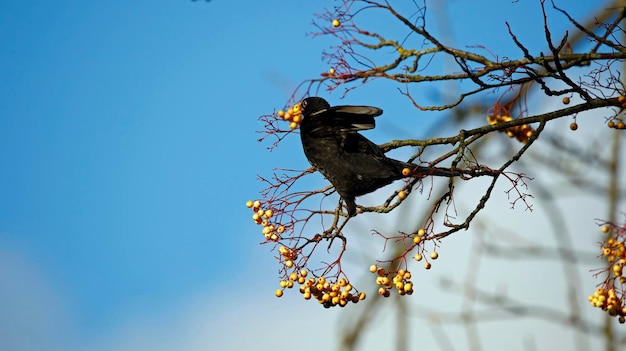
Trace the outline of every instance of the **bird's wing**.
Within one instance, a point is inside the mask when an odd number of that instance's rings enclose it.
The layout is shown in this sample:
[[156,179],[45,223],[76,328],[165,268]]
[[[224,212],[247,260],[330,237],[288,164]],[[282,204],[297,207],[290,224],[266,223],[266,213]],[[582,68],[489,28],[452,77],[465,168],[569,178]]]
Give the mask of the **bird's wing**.
[[343,135],[355,133],[360,130],[366,130],[375,128],[375,122],[374,117],[381,115],[383,111],[379,108],[368,106],[334,106],[319,110],[308,115],[301,126],[307,125],[308,133],[319,137],[326,137],[341,134]]
[[375,158],[387,158],[379,146],[359,133],[351,133],[344,135],[342,146],[345,152],[350,153],[372,156]]
[[381,115],[384,111],[380,108],[369,106],[333,106],[328,111],[328,115],[331,116],[332,122],[343,131],[354,131],[372,129],[375,127],[375,122],[374,117]]

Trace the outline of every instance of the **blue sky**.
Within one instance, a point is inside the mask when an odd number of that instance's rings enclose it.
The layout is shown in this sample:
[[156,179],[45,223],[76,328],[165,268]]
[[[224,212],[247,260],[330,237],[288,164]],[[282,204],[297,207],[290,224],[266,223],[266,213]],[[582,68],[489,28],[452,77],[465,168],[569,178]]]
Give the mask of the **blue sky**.
[[[289,139],[283,151],[271,155],[257,142],[258,116],[282,107],[297,84],[326,70],[320,52],[333,42],[324,38],[310,39],[312,15],[334,1],[141,1],[28,1],[4,0],[0,6],[0,234],[0,311],[0,341],[0,349],[35,350],[17,334],[31,335],[32,344],[48,350],[89,345],[92,349],[107,349],[107,345],[150,345],[112,341],[126,325],[184,315],[179,309],[189,309],[190,301],[200,296],[226,301],[206,310],[236,305],[235,296],[273,308],[310,305],[299,300],[278,302],[272,297],[277,267],[265,249],[259,246],[258,228],[253,225],[243,202],[258,195],[257,173],[268,175],[272,167],[307,168],[296,137]],[[506,15],[495,5],[480,9],[460,1],[452,1],[449,11],[454,27],[467,27],[475,18],[464,13],[479,11],[502,35],[472,37],[469,31],[457,39],[464,45],[510,46],[503,25]],[[380,97],[381,89],[356,91],[348,103],[378,105],[392,116],[402,96]],[[537,26],[525,29],[520,18],[520,36],[542,33]],[[520,6],[529,17],[536,18],[538,6]],[[573,15],[583,15],[588,8],[573,8]],[[341,104],[336,93],[328,99]],[[155,329],[164,331],[166,323]]]

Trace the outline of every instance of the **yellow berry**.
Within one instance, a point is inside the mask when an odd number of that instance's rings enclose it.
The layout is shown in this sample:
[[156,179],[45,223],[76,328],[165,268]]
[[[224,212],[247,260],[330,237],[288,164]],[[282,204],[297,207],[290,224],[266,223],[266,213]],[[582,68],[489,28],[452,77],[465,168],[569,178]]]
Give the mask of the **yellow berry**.
[[306,277],[308,273],[307,270],[303,269],[300,272],[300,276],[302,277]]
[[253,202],[253,207],[255,208],[259,208],[261,206],[261,202],[257,200]]
[[398,197],[400,200],[404,200],[407,196],[406,192],[404,191],[399,191],[398,193]]
[[286,260],[284,263],[285,266],[289,268],[293,267],[293,261],[291,260]]
[[282,225],[278,227],[277,230],[278,233],[283,233],[285,230],[284,225],[283,227]]
[[620,95],[618,98],[618,102],[622,103],[626,102],[626,96]]
[[624,129],[626,128],[626,124],[622,121],[619,121],[616,128],[619,129]]
[[273,210],[269,209],[264,212],[264,217],[268,218],[268,219],[272,217],[273,215]]
[[246,203],[246,207],[251,208],[253,206],[253,202],[250,200],[249,199]]
[[601,231],[604,233],[608,233],[609,231],[609,227],[605,225],[601,227]]
[[405,286],[403,287],[405,292],[408,292],[414,289],[411,288],[413,287],[413,283],[409,282],[403,285]]
[[402,169],[402,175],[405,176],[409,176],[412,172],[413,171],[409,168],[406,168]]
[[276,297],[280,298],[281,297],[283,296],[283,291],[281,289],[277,289],[275,292]]
[[386,294],[387,290],[386,288],[382,287],[380,287],[378,291],[379,294],[384,296]]
[[417,236],[413,238],[413,240],[415,244],[419,244],[421,241],[421,237]]
[[433,259],[437,259],[438,257],[438,253],[434,251],[432,253],[431,251],[430,257]]
[[375,273],[378,269],[379,268],[375,265],[371,265],[369,269],[371,273]]
[[427,261],[424,265],[424,268],[428,270],[429,269],[431,268],[431,264],[428,262]]
[[290,122],[289,126],[291,130],[292,129],[296,129],[298,127],[298,123],[294,122]]
[[332,26],[335,27],[339,27],[341,24],[339,20],[338,19],[334,19],[332,22]]
[[295,105],[294,103],[293,110],[294,112],[299,113],[301,110],[301,105],[300,103],[296,103]]
[[285,111],[281,109],[282,110],[279,110],[277,114],[279,116],[277,117],[284,118],[285,114]]
[[614,128],[615,126],[615,122],[612,120],[608,122],[607,125],[609,128]]
[[334,75],[335,73],[335,69],[334,68],[330,68],[329,73],[330,75]]
[[420,255],[419,253],[415,255],[414,258],[417,261],[421,261],[423,257],[421,253]]
[[302,120],[302,115],[300,114],[296,114],[298,115],[294,115],[292,119],[292,122],[299,124]]
[[418,236],[421,237],[425,235],[425,230],[423,229],[419,229],[417,233]]

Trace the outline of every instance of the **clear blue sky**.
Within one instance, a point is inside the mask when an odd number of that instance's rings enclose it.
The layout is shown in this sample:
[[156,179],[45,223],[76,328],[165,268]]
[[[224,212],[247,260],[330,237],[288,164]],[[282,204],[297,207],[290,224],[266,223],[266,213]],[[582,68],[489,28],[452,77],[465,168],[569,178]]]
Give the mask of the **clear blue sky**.
[[[304,168],[308,164],[297,147],[273,157],[257,142],[258,116],[282,107],[297,84],[326,70],[320,52],[332,42],[326,39],[313,39],[304,35],[311,30],[312,14],[336,2],[300,1],[80,1],[4,0],[0,7],[0,350],[33,350],[16,334],[33,335],[33,344],[47,350],[81,345],[86,340],[100,340],[132,318],[146,318],[174,311],[196,294],[224,294],[249,277],[247,272],[261,262],[267,284],[261,289],[271,296],[277,269],[265,248],[258,247],[258,230],[251,222],[244,201],[259,194],[255,174],[269,174],[272,167]],[[504,17],[495,7],[483,10],[482,27],[490,23],[504,34]],[[401,97],[382,98],[356,92],[359,104],[368,102],[393,112],[390,101],[400,101]],[[452,0],[455,25],[467,25],[464,11],[479,10]],[[461,43],[493,45],[507,36],[494,38],[474,37]],[[56,325],[63,330],[61,335],[36,328],[46,329]],[[338,94],[328,100],[339,103]],[[573,14],[584,14],[582,7]]]

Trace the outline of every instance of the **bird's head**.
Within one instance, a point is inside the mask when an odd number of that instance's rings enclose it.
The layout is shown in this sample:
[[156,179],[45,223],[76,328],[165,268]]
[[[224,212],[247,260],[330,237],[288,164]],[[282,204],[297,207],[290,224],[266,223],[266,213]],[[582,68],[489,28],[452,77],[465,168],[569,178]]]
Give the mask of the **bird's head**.
[[324,99],[320,97],[309,97],[304,99],[301,103],[301,107],[303,114],[304,118],[317,114],[326,110],[330,108],[330,104]]

